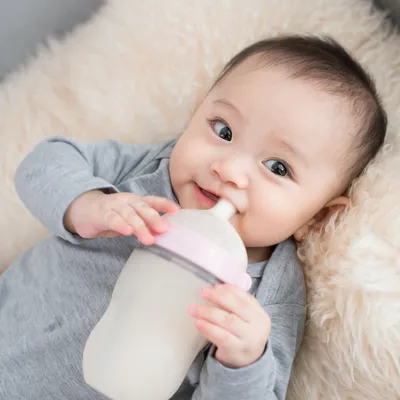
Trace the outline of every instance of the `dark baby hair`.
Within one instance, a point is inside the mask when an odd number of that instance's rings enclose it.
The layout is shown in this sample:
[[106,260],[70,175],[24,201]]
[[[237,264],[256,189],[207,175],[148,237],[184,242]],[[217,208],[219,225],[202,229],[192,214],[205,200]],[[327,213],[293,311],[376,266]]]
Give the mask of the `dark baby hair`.
[[356,60],[336,41],[332,37],[302,36],[295,35],[270,38],[256,42],[235,55],[226,65],[214,84],[215,86],[240,64],[251,56],[260,56],[260,67],[283,67],[289,73],[289,77],[308,80],[317,87],[334,95],[341,97],[348,102],[350,111],[357,121],[357,131],[347,158],[344,162],[348,168],[344,178],[343,186],[345,191],[353,180],[360,175],[369,162],[374,158],[384,143],[387,126],[387,115],[382,105],[374,83],[370,76]]

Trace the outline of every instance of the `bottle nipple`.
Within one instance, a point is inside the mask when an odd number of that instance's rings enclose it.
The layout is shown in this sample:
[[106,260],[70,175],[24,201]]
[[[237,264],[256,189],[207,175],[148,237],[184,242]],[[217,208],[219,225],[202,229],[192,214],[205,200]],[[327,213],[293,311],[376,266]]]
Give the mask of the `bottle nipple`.
[[220,199],[214,207],[209,210],[212,213],[216,216],[220,218],[225,220],[229,220],[232,216],[236,214],[237,212],[236,208],[228,201],[224,199]]

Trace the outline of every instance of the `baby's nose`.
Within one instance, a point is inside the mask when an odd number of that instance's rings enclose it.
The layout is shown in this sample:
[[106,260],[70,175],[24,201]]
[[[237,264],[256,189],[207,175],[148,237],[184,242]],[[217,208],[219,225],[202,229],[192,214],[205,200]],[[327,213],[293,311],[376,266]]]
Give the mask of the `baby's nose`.
[[244,158],[239,156],[232,156],[232,157],[219,160],[212,163],[211,168],[212,173],[218,176],[221,181],[225,183],[231,184],[237,188],[242,190],[247,188],[250,182],[249,175],[249,168],[248,164]]

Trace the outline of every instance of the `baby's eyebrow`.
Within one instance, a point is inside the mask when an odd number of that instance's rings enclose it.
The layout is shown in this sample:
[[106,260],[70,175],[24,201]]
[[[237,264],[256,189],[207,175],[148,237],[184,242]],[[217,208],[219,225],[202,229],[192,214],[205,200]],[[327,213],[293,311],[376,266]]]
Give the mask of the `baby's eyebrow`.
[[283,148],[289,153],[300,161],[308,168],[309,168],[306,158],[302,152],[297,148],[292,145],[288,142],[283,139],[278,135],[274,135],[274,140]]
[[243,115],[240,111],[238,107],[228,100],[223,98],[219,99],[217,99],[213,101],[213,104],[216,105],[221,105],[227,108],[228,108],[234,112],[241,118],[243,119]]

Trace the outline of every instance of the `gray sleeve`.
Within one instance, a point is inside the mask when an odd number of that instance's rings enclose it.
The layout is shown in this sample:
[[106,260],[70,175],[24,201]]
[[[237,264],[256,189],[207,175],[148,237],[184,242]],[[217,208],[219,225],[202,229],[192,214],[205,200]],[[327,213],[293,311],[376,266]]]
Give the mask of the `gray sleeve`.
[[40,143],[22,162],[17,169],[15,176],[15,185],[18,193],[27,208],[52,234],[74,243],[79,242],[80,238],[68,232],[65,228],[63,222],[64,214],[71,203],[82,194],[88,191],[98,189],[113,192],[117,192],[116,186],[128,176],[137,173],[154,158],[150,145],[125,144],[114,140],[105,140],[94,143],[86,144],[80,143],[72,139],[63,137],[51,137]]
[[297,304],[277,304],[273,305],[266,305],[265,309],[272,321],[272,331],[266,349],[262,357],[254,363],[244,368],[234,369],[227,368],[216,360],[213,356],[213,351],[210,352],[202,369],[199,385],[192,396],[192,400],[219,400],[223,399],[236,400],[284,400],[285,398],[292,366],[297,350],[302,339],[305,315],[305,307]]

